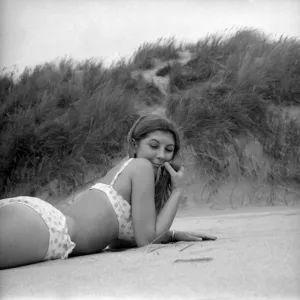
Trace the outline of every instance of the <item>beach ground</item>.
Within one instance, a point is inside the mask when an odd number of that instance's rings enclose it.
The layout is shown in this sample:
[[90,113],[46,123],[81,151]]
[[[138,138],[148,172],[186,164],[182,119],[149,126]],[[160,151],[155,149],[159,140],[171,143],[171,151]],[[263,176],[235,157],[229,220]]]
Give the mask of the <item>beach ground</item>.
[[78,299],[168,299],[300,299],[300,205],[294,205],[290,207],[281,206],[267,207],[248,207],[235,210],[229,209],[215,211],[197,206],[179,211],[172,227],[179,230],[198,230],[218,237],[217,241],[188,243],[181,242],[167,245],[158,244],[145,247],[116,252],[107,252],[63,260],[50,261],[28,266],[0,271],[1,280],[0,299],[61,299],[65,298]]

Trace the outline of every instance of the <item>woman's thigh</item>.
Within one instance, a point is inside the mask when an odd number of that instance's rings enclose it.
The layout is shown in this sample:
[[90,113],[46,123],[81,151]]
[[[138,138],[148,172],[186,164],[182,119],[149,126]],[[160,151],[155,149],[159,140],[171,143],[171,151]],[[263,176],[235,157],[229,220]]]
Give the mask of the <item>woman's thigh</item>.
[[0,269],[14,267],[39,262],[44,259],[48,249],[49,243],[49,231],[45,222],[38,213],[31,208],[23,204],[9,204],[0,208]]

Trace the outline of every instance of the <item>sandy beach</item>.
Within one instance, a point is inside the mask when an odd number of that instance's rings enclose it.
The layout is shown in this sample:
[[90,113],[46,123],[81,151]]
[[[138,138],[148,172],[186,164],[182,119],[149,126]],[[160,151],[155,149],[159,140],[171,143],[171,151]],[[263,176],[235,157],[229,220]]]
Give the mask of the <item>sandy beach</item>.
[[117,252],[108,252],[63,260],[51,261],[28,266],[1,271],[1,299],[158,299],[300,299],[300,260],[299,256],[300,242],[300,205],[290,207],[251,207],[233,210],[214,211],[197,207],[179,211],[172,227],[179,230],[198,230],[217,236],[219,240],[212,242],[178,243],[164,245],[160,244]]

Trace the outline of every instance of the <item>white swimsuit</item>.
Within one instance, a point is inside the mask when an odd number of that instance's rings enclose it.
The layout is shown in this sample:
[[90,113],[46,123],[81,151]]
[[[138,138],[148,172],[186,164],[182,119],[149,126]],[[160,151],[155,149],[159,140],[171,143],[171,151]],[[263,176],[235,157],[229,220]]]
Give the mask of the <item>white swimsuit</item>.
[[7,205],[18,204],[26,205],[34,210],[43,219],[47,226],[49,231],[49,241],[48,250],[44,259],[44,260],[59,259],[66,259],[72,251],[76,245],[71,239],[69,235],[66,221],[66,217],[57,209],[55,207],[39,198],[32,197],[26,196],[20,196],[18,197],[2,199],[0,201],[0,208]]
[[131,205],[115,190],[113,186],[119,176],[132,159],[127,160],[120,169],[115,176],[110,184],[98,183],[94,185],[89,189],[97,189],[104,192],[107,196],[114,209],[118,219],[119,223],[119,233],[118,238],[122,240],[135,241],[132,223],[132,214]]

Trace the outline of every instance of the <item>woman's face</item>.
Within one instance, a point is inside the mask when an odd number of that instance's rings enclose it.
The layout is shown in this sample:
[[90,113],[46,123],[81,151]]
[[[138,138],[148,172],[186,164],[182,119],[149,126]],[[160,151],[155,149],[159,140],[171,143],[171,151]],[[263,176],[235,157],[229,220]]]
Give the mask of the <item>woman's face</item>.
[[175,143],[173,135],[169,132],[159,131],[154,131],[146,136],[146,138],[142,139],[136,146],[136,154],[138,158],[145,158],[151,161],[156,171],[164,162],[168,162],[172,160],[174,156]]

